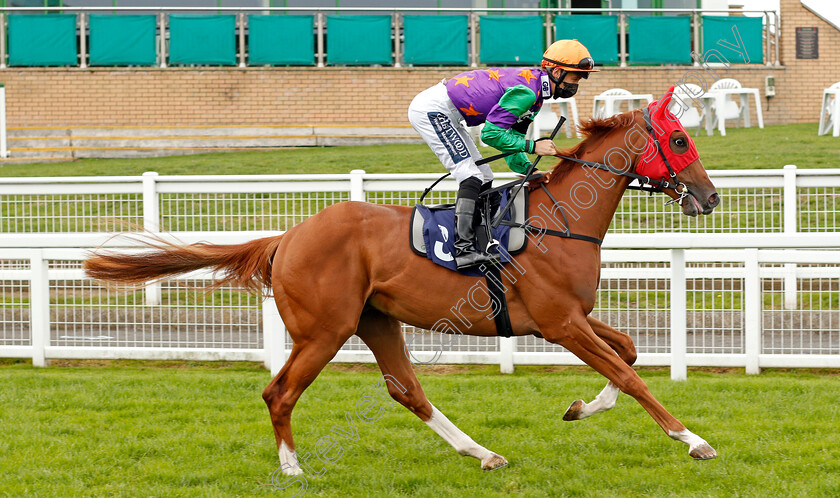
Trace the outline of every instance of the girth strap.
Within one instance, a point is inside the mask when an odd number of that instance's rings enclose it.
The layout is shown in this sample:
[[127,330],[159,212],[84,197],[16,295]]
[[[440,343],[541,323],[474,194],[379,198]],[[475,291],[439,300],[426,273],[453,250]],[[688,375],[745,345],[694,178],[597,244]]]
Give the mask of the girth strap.
[[497,334],[502,337],[512,337],[513,331],[501,276],[500,268],[495,265],[491,265],[484,270],[487,288],[490,294],[490,302],[495,312],[494,321],[496,328]]

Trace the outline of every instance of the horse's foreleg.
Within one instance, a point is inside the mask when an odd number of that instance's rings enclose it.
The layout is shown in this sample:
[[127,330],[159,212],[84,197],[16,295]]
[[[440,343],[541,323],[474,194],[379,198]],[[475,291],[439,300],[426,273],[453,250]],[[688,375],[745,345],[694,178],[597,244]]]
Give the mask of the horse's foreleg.
[[602,340],[596,335],[583,313],[575,313],[558,323],[555,316],[545,322],[545,326],[538,321],[542,335],[551,342],[562,345],[594,369],[609,379],[611,383],[624,392],[634,397],[671,438],[689,444],[689,455],[696,459],[709,459],[717,456],[716,451],[704,440],[691,432],[678,420],[669,413],[650,392],[645,383],[631,367],[624,361]]
[[357,333],[373,353],[383,374],[379,387],[383,383],[387,386],[388,394],[416,415],[455,449],[460,455],[473,457],[481,461],[482,470],[493,470],[507,465],[506,459],[478,444],[456,426],[427,399],[417,379],[407,355],[405,343],[400,328],[399,322],[377,311],[372,310],[364,313],[360,321]]
[[[588,315],[587,321],[595,334],[610,346],[627,365],[633,365],[637,358],[635,347],[631,338],[626,334]],[[586,403],[580,399],[573,402],[569,407],[563,417],[565,421],[579,420],[614,407],[620,390],[610,381],[592,402]]]

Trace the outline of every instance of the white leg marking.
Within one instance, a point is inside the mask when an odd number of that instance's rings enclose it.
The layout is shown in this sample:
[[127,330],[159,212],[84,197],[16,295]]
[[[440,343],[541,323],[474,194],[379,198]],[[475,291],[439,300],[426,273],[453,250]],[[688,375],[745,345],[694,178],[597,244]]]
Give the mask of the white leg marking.
[[296,452],[292,451],[286,444],[285,441],[282,440],[278,453],[283,474],[288,475],[300,475],[304,473],[298,463]]
[[612,409],[615,405],[620,390],[610,382],[605,387],[596,397],[591,403],[584,403],[582,410],[581,408],[579,419],[586,418],[600,412]]
[[701,438],[687,429],[678,432],[674,431],[669,431],[669,436],[673,439],[684,443],[689,445],[692,449],[702,444],[707,444],[705,440]]
[[669,436],[674,439],[689,445],[689,455],[696,459],[708,459],[717,457],[717,452],[703,439],[687,429],[683,430],[678,432],[674,431],[669,431]]
[[462,456],[471,456],[480,460],[482,463],[482,469],[493,469],[507,464],[507,461],[502,457],[492,452],[478,444],[456,426],[441,412],[432,404],[432,414],[429,420],[424,422],[447,442]]

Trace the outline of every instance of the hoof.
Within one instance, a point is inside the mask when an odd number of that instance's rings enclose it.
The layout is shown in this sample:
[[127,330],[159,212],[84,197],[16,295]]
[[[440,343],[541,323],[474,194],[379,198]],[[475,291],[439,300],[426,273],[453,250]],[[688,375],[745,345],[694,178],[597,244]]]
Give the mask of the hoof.
[[717,457],[717,453],[708,443],[703,443],[694,448],[690,449],[689,455],[696,460],[707,460],[712,459]]
[[508,465],[508,461],[503,457],[497,454],[493,453],[491,456],[482,461],[482,470],[492,471],[506,466]]
[[288,463],[283,463],[279,469],[280,473],[286,476],[295,476],[303,474],[303,470],[299,465],[295,465]]
[[563,421],[568,421],[579,420],[581,417],[581,412],[585,405],[585,401],[584,403],[583,400],[575,400],[570,406],[565,413],[563,417]]

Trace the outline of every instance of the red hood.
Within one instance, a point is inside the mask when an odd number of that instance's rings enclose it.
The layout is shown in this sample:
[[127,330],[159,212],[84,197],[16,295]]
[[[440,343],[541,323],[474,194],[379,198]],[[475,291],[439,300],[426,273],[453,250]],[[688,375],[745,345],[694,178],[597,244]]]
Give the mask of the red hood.
[[[653,132],[659,141],[663,152],[676,174],[693,162],[698,159],[699,155],[691,138],[676,116],[668,110],[674,90],[673,85],[662,99],[653,102],[648,106]],[[652,137],[650,137],[641,159],[636,169],[636,173],[654,179],[670,179],[670,174],[664,160],[657,151]],[[673,131],[682,131],[688,139],[688,149],[682,154],[673,153],[670,146],[670,137]]]

